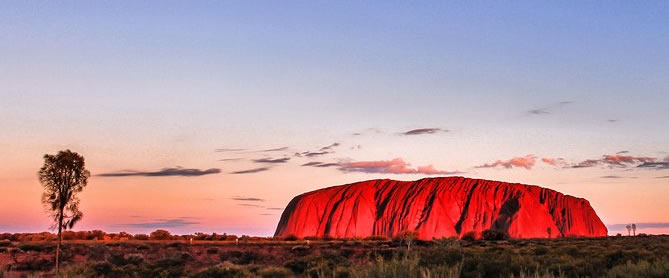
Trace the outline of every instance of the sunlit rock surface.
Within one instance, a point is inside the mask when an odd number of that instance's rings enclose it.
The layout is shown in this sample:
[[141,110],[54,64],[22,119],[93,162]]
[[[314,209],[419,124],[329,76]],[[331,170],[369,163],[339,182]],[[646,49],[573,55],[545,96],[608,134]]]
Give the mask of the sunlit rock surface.
[[561,194],[553,190],[536,186],[459,177],[424,178],[418,181],[372,180],[331,187],[305,193],[293,198],[282,214],[275,236],[295,235],[299,237],[313,236],[342,238],[365,237],[373,235],[393,236],[404,231],[417,231],[421,240],[454,236],[459,237],[473,230],[479,236],[483,230],[493,229],[507,232],[512,238],[547,238],[550,229],[551,238],[573,236],[598,237],[607,235],[607,229],[586,199]]

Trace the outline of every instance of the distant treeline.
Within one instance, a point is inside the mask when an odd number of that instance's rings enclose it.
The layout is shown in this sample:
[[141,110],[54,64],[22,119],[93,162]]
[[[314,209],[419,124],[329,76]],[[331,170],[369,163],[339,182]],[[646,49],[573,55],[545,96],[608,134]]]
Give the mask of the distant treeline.
[[[189,235],[172,235],[169,231],[163,230],[158,230],[154,231],[149,234],[132,234],[125,232],[113,233],[109,233],[99,230],[94,230],[90,231],[63,231],[63,240],[106,240],[108,241],[123,240],[208,240],[212,241],[216,240],[220,241],[249,240],[271,239],[273,238],[255,237],[244,235],[240,236],[234,235],[211,233],[213,234],[197,233]],[[38,233],[0,233],[0,241],[5,240],[21,242],[30,241],[48,241],[57,240],[57,235],[49,232],[42,232]]]

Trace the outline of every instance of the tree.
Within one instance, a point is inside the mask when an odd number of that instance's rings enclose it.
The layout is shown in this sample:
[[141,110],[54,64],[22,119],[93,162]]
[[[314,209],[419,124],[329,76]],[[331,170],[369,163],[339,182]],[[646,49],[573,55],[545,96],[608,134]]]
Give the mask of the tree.
[[547,232],[549,240],[551,238],[552,230],[550,227],[547,227]]
[[56,251],[56,272],[59,273],[60,267],[60,262],[59,257],[63,230],[71,229],[83,217],[83,213],[79,209],[79,200],[76,194],[82,191],[87,184],[90,173],[85,167],[85,161],[83,157],[77,153],[69,150],[59,152],[55,155],[44,154],[44,163],[38,174],[40,182],[44,188],[44,192],[42,196],[42,202],[49,211],[54,222],[51,228],[58,231],[58,241]]
[[407,245],[407,250],[410,251],[411,246],[413,242],[414,242],[418,235],[418,233],[414,231],[407,231],[409,230],[401,232],[400,232],[399,236],[401,240],[405,242]]
[[636,224],[631,224],[631,228],[634,236],[636,236]]
[[626,224],[626,228],[628,231],[628,236],[632,235],[631,234],[631,232],[632,226],[628,224],[627,226]]
[[150,239],[155,240],[168,240],[172,239],[172,238],[171,234],[167,231],[165,230],[159,229],[150,233]]

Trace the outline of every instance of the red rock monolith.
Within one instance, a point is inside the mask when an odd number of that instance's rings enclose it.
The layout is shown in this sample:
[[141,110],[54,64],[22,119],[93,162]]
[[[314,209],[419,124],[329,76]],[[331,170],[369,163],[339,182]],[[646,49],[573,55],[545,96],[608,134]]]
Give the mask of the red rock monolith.
[[300,237],[312,236],[318,237],[350,238],[377,235],[392,237],[404,231],[416,231],[420,239],[426,240],[445,237],[460,237],[473,230],[479,237],[482,231],[490,229],[507,233],[511,238],[548,238],[550,229],[552,238],[573,236],[594,237],[606,236],[608,231],[587,200],[563,194],[553,190],[537,186],[458,177],[428,178],[415,181],[373,180],[331,187],[304,193],[292,199],[282,214],[274,236],[294,235]]

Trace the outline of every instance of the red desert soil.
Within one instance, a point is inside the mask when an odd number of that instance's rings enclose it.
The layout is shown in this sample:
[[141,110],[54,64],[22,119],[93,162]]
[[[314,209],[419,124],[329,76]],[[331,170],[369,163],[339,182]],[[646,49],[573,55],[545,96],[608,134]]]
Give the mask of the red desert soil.
[[511,238],[547,238],[550,229],[552,238],[575,236],[594,237],[607,236],[607,229],[586,199],[561,194],[556,191],[537,186],[458,177],[428,178],[415,181],[373,180],[331,187],[302,194],[292,199],[282,215],[274,236],[327,237],[348,238],[378,235],[391,237],[405,231],[414,231],[418,233],[418,238],[427,240],[451,236],[460,237],[471,231],[479,235],[484,231],[490,229],[507,232]]

